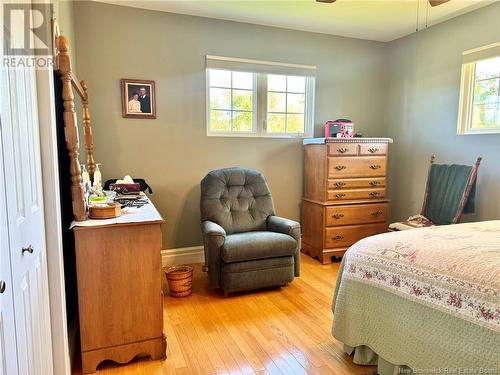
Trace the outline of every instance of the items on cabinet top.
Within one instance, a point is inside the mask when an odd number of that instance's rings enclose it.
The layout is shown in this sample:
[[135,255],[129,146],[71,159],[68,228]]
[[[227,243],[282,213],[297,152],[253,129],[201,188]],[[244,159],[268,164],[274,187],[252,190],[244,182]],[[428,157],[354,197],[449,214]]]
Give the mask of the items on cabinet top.
[[155,207],[145,195],[143,199],[149,203],[139,207],[127,207],[122,209],[122,215],[111,219],[90,219],[83,221],[73,221],[70,228],[77,227],[91,227],[108,225],[119,224],[125,224],[141,222],[165,222]]

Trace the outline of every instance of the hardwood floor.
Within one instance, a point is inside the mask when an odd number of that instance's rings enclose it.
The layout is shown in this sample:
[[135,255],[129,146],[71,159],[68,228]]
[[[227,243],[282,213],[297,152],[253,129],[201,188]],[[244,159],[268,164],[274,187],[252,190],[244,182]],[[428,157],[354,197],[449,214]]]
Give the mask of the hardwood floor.
[[375,367],[353,365],[350,357],[342,352],[342,344],[334,339],[331,334],[332,318],[331,305],[334,286],[340,262],[324,265],[303,254],[301,277],[296,279],[286,287],[237,294],[224,298],[221,293],[209,288],[206,274],[201,271],[201,265],[196,265],[192,296],[184,298],[164,297],[164,322],[167,339],[167,359],[163,361],[152,361],[146,358],[137,359],[124,367],[105,362],[99,368],[99,374],[146,374],[150,375],[221,374],[375,374]]

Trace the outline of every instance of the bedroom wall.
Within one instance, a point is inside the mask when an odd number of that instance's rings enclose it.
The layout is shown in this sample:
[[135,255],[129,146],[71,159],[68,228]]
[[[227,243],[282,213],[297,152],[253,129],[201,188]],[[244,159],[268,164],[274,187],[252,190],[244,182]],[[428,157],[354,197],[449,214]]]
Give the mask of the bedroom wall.
[[77,69],[75,51],[75,42],[74,19],[74,13],[73,0],[51,0],[54,8],[54,15],[57,21],[61,34],[64,35],[68,38],[69,44],[72,48],[69,51],[73,66],[74,69]]
[[[386,45],[382,43],[219,20],[144,10],[92,2],[76,2],[74,7],[78,68],[78,76],[87,80],[90,88],[90,104],[97,160],[101,162],[104,178],[120,177],[126,174],[146,178],[154,190],[153,200],[166,220],[164,228],[164,249],[201,245],[199,225],[199,182],[210,169],[236,165],[258,169],[267,176],[278,214],[294,219],[300,219],[300,201],[302,193],[303,165],[302,139],[266,139],[207,137],[205,117],[205,54],[317,65],[316,111],[315,116],[316,136],[321,136],[320,125],[329,119],[341,117],[351,118],[365,135],[386,136],[383,114],[386,77]],[[156,80],[157,89],[157,120],[123,119],[121,113],[120,78],[139,78]]]
[[479,171],[476,214],[464,216],[464,221],[500,219],[500,134],[490,135],[456,135],[462,51],[500,41],[500,2],[480,9],[390,43],[388,47],[389,88],[387,97],[386,120],[389,136],[394,138],[390,163],[391,216],[393,220],[398,220],[420,212],[425,186],[430,155],[436,153],[438,162],[472,164],[480,155],[484,158]]

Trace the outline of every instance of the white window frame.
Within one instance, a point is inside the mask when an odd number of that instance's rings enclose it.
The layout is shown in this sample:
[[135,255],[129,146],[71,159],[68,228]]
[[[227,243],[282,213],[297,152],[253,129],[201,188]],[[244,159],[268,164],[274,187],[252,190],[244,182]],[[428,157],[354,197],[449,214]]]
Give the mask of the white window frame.
[[475,78],[475,72],[476,62],[483,60],[500,56],[500,42],[463,52],[464,59],[463,60],[461,72],[461,79],[458,116],[457,131],[458,135],[496,134],[500,134],[500,126],[480,129],[474,128],[472,126],[472,120],[473,102]]
[[[253,99],[253,117],[252,132],[228,132],[214,131],[210,129],[210,78],[209,69],[216,69],[234,71],[240,71],[236,69],[212,68],[206,67],[206,131],[207,136],[222,137],[251,137],[274,138],[305,138],[313,136],[314,128],[315,96],[315,77],[296,74],[291,74],[285,71],[287,67],[303,67],[295,64],[286,64],[253,60],[236,59],[211,56],[219,59],[232,62],[246,62],[252,64],[264,64],[278,67],[283,67],[283,72],[270,71],[269,73],[258,72],[254,72]],[[267,132],[267,74],[304,76],[306,80],[305,95],[304,124],[304,133],[273,133]],[[311,68],[309,65],[304,67]]]

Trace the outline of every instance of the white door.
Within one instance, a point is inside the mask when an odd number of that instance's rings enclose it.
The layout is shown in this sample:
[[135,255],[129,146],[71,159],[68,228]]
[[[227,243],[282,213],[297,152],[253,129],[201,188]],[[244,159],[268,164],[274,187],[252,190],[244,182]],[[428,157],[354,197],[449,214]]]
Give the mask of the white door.
[[[13,292],[11,278],[10,256],[6,205],[4,185],[3,162],[3,154],[2,145],[0,141],[0,375],[8,375],[17,373],[17,351],[15,343],[15,328],[13,298]],[[0,125],[0,140],[2,136],[2,129]],[[0,116],[0,124],[2,120]]]
[[16,344],[19,374],[52,375],[52,349],[45,239],[38,118],[36,91],[36,78],[34,70],[20,67],[11,69],[2,68],[1,94],[1,129],[5,183],[0,189],[5,192],[6,200],[12,282],[16,336],[9,338],[9,346]]

